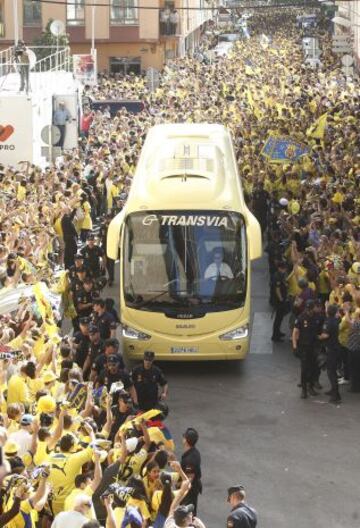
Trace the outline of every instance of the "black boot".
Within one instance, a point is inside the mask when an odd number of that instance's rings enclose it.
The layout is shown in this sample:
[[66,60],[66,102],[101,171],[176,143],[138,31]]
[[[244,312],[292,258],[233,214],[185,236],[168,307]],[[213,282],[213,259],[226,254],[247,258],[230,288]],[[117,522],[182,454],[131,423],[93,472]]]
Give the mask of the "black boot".
[[308,387],[308,391],[311,396],[317,396],[319,393],[315,391],[312,385],[309,385]]
[[307,394],[307,389],[305,388],[303,388],[301,394],[301,398],[303,399],[307,399],[308,395]]

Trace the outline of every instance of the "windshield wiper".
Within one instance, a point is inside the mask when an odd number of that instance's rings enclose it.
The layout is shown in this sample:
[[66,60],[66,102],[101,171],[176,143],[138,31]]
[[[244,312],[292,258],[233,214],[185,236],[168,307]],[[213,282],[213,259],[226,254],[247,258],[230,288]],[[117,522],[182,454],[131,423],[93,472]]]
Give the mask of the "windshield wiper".
[[[169,290],[160,290],[162,291],[154,292],[156,291],[148,292],[149,293],[156,293],[158,294],[148,299],[141,302],[136,306],[140,307],[147,306],[155,301],[156,301],[166,294],[169,294],[169,295],[171,299],[175,304],[177,300],[170,296]],[[187,294],[187,291],[179,291],[175,293],[178,294]]]

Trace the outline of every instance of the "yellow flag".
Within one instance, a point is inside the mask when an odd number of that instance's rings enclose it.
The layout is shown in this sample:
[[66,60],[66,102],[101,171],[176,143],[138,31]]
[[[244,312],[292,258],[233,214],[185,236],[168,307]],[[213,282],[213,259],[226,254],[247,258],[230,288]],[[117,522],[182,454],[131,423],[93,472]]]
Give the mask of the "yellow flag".
[[309,138],[310,137],[317,139],[323,139],[325,134],[325,130],[327,123],[327,119],[328,115],[329,114],[325,113],[322,115],[307,129],[306,134]]

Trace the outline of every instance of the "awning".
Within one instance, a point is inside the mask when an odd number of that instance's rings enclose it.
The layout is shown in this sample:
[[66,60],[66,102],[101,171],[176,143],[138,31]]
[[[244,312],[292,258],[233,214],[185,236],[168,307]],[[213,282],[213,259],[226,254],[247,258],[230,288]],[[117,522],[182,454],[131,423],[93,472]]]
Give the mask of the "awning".
[[332,20],[334,23],[342,26],[348,28],[351,26],[351,22],[347,19],[339,16],[335,16]]

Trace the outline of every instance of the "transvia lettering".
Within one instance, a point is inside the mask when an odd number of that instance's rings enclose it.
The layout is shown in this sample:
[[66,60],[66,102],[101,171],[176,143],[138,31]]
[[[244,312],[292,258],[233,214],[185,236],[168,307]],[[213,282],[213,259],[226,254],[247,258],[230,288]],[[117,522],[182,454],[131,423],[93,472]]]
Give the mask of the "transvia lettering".
[[[228,228],[228,218],[220,216],[200,215],[162,215],[160,218],[161,225],[166,226],[192,226],[223,227]],[[158,217],[155,215],[149,215],[143,219],[143,225],[151,225],[154,221],[158,221]]]

